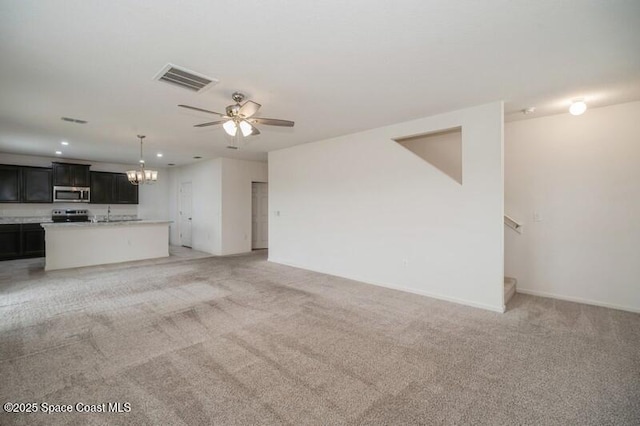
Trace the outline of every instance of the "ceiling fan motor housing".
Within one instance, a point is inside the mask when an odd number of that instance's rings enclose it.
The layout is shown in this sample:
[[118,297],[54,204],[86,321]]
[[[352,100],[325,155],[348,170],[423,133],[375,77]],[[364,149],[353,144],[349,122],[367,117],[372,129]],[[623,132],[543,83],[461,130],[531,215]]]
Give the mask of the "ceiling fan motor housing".
[[245,97],[246,96],[242,93],[238,92],[234,92],[232,95],[232,99],[237,103],[239,103],[243,101]]
[[238,115],[240,108],[241,108],[239,104],[234,104],[236,105],[230,105],[226,107],[226,115],[229,117],[234,117]]

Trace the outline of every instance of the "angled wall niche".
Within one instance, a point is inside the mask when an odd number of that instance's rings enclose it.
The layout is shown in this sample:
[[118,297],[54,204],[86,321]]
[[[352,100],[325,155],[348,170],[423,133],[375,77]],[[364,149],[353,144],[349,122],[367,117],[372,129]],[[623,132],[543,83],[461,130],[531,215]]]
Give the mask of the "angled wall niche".
[[439,131],[413,136],[405,137],[394,139],[394,141],[444,173],[462,185],[462,127],[456,127]]

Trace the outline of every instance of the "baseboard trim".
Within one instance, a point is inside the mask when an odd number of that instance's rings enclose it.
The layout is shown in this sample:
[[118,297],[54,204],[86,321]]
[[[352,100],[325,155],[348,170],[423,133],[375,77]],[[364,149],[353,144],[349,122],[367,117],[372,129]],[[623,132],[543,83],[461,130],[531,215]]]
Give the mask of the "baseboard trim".
[[535,290],[532,290],[519,287],[515,291],[518,293],[536,296],[566,301],[584,304],[602,307],[636,313],[640,313],[640,308],[636,308],[627,306],[613,304],[597,301],[575,297],[560,295],[553,293]]
[[432,298],[458,304],[495,312],[500,313],[506,312],[506,305],[494,306],[475,302],[464,299],[460,299],[435,293],[384,283],[372,281],[353,276],[338,275],[334,273],[312,268],[281,260],[270,257],[269,256],[268,261],[274,263],[306,270],[360,282],[366,284],[381,287]]

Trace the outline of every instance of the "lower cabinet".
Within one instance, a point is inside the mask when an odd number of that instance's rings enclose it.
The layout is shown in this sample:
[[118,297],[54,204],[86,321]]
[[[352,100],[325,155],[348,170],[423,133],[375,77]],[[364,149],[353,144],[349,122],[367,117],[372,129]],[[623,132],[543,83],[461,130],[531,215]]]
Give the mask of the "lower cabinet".
[[21,229],[22,257],[43,257],[45,254],[45,230],[38,224],[22,224]]
[[0,225],[0,259],[12,259],[19,258],[21,254],[21,225],[17,224],[12,224],[8,225]]
[[35,224],[12,224],[0,225],[0,260],[4,260],[35,257],[43,257],[45,254],[45,231],[39,224]]

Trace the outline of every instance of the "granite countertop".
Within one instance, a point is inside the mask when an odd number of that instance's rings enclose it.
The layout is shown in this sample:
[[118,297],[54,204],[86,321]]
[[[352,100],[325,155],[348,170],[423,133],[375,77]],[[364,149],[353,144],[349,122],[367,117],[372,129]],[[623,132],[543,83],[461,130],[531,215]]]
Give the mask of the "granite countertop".
[[172,221],[166,220],[113,220],[109,222],[80,222],[42,223],[43,228],[56,227],[93,227],[116,226],[127,226],[144,225],[163,224],[167,224],[172,223]]
[[22,224],[43,223],[52,223],[51,216],[47,217],[0,217],[0,224]]

